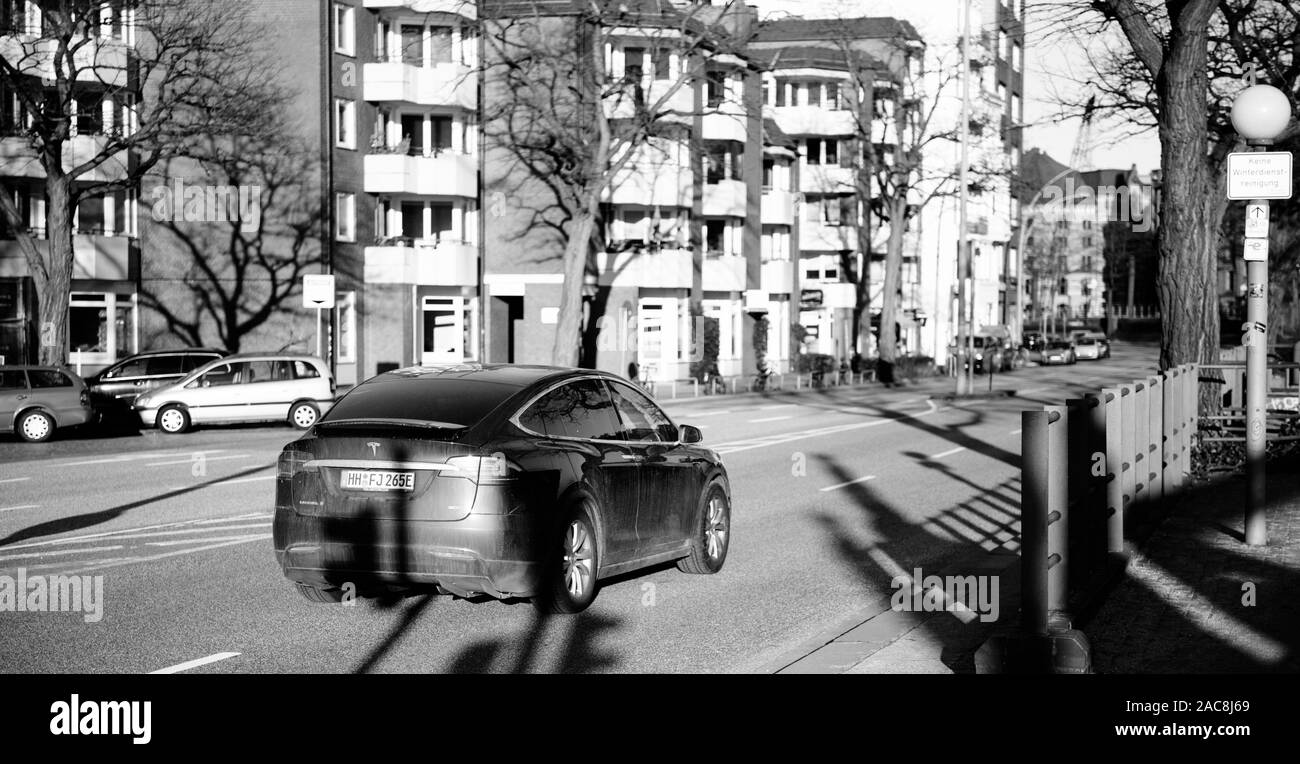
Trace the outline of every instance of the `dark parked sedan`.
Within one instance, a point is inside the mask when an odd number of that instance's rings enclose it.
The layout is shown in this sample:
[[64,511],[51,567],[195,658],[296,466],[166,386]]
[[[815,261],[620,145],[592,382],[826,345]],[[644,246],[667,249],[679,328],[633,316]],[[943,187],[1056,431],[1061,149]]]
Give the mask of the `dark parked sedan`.
[[440,367],[415,367],[383,373],[351,389],[305,436],[285,447],[279,459],[273,539],[276,556],[285,574],[309,600],[338,601],[349,590],[362,595],[425,587],[460,596],[527,597],[545,611],[572,613],[586,608],[594,598],[599,579],[672,560],[686,573],[717,573],[725,562],[730,534],[730,494],[727,473],[717,454],[701,445],[699,429],[675,424],[650,398],[620,377],[602,372],[531,366],[469,364]]
[[226,354],[219,350],[204,348],[188,348],[173,350],[150,351],[136,354],[121,360],[86,380],[92,403],[101,413],[118,416],[129,416],[131,405],[137,397],[178,381],[195,369]]

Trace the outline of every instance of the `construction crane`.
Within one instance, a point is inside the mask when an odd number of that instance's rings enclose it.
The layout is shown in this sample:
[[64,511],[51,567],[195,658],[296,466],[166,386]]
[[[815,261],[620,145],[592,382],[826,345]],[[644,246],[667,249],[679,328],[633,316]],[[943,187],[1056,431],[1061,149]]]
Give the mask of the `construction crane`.
[[1080,126],[1072,152],[1069,167],[1077,172],[1084,172],[1095,169],[1092,165],[1093,119],[1096,106],[1096,94],[1089,96],[1084,108]]

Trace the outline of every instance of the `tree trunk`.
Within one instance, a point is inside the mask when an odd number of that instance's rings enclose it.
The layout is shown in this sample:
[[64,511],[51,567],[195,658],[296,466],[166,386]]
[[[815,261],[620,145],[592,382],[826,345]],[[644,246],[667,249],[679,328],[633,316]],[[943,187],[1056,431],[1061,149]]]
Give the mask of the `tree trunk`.
[[563,280],[556,331],[552,354],[552,363],[557,366],[577,367],[580,359],[583,286],[586,274],[591,238],[596,217],[595,204],[588,199],[571,225],[563,257]]
[[897,330],[898,294],[900,286],[903,251],[907,193],[906,188],[901,188],[890,201],[890,226],[884,273],[879,345],[879,357],[882,363],[892,364],[896,361],[897,351],[896,334]]
[[32,268],[38,299],[39,343],[39,362],[43,365],[66,365],[69,351],[68,328],[71,281],[74,261],[73,238],[73,202],[71,196],[71,181],[64,176],[47,178],[46,191],[48,202],[46,228],[47,243],[46,278],[41,279]]

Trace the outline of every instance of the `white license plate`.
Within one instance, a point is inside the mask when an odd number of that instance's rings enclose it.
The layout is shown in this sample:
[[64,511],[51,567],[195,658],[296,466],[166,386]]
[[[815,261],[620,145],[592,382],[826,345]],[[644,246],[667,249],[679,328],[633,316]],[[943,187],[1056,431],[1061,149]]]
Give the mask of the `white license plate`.
[[349,490],[376,491],[412,491],[414,487],[414,472],[402,472],[371,470],[347,470],[343,472],[342,483],[342,488]]

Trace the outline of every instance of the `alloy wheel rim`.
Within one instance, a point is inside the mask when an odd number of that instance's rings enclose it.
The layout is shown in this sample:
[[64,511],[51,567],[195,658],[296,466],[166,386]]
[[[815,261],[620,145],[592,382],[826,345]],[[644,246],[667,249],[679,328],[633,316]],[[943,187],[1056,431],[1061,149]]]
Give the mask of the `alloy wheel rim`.
[[163,413],[161,425],[165,430],[172,431],[179,430],[182,424],[182,417],[179,411],[172,410]]
[[726,508],[723,499],[718,496],[714,496],[710,499],[705,530],[706,550],[708,557],[712,560],[719,559],[726,547],[728,533]]
[[594,543],[586,524],[579,520],[574,520],[570,525],[565,535],[563,568],[565,585],[569,595],[575,599],[582,599],[590,589],[594,576],[593,562],[594,558],[593,547]]
[[47,436],[50,430],[50,425],[48,420],[43,416],[38,415],[29,417],[23,422],[23,430],[25,435],[30,439],[39,440]]

